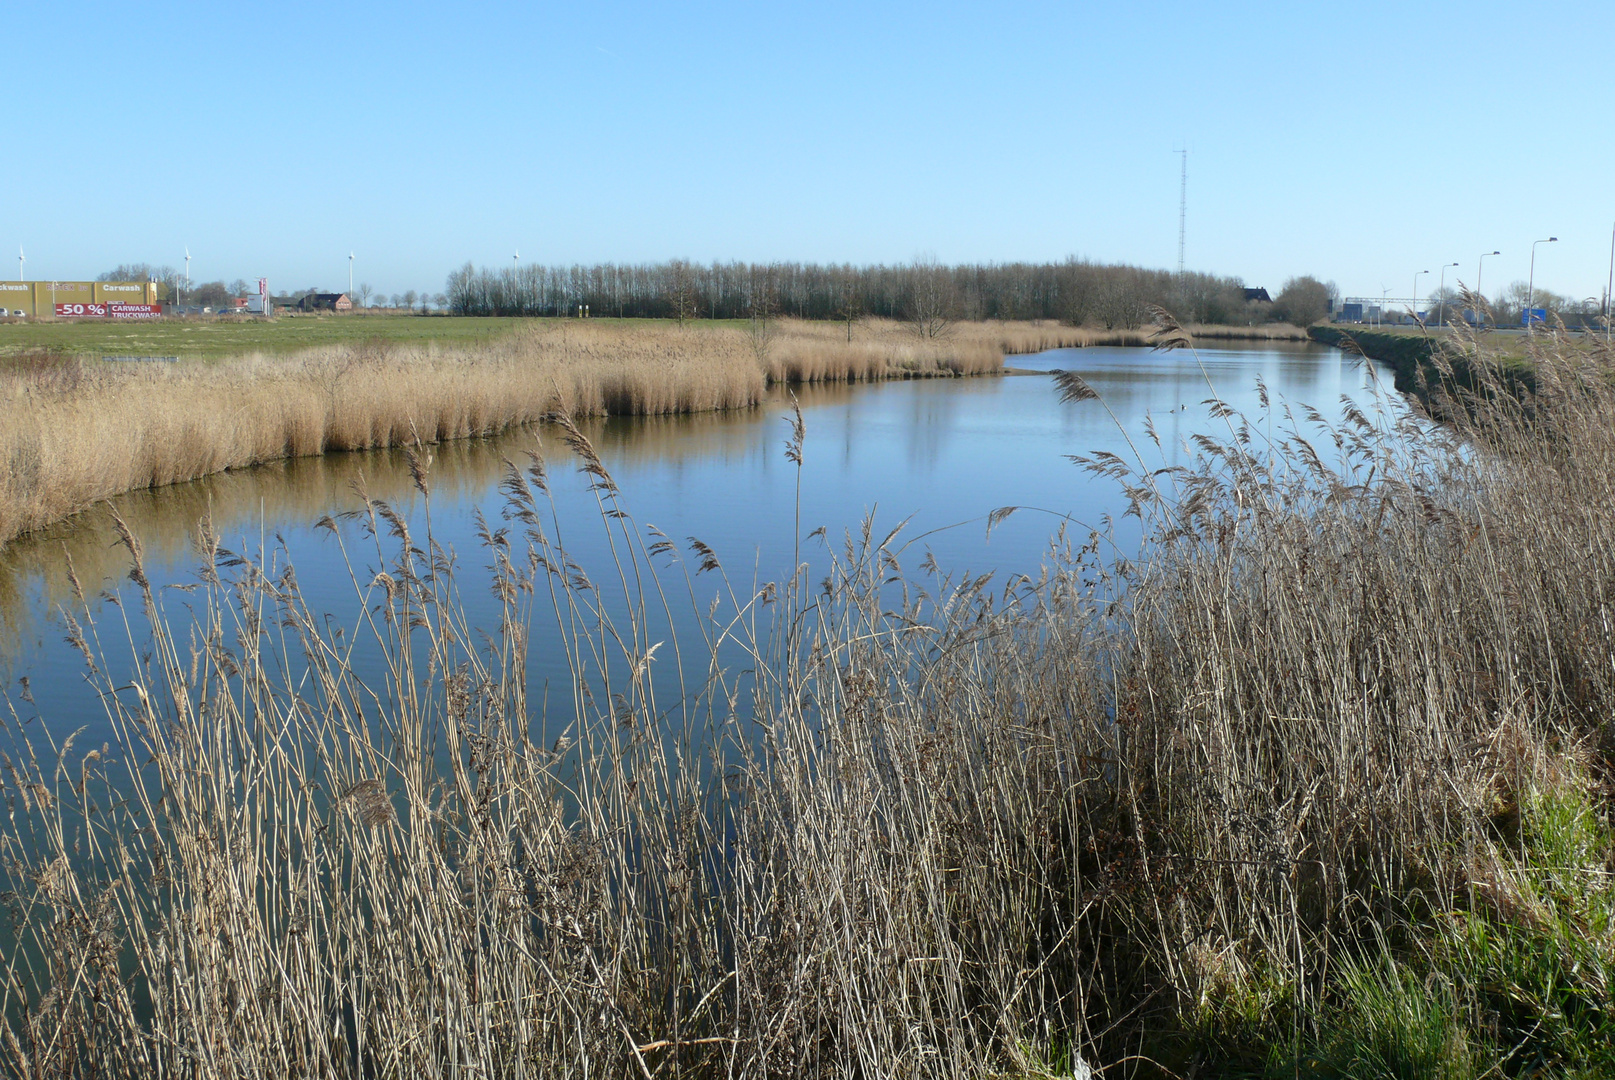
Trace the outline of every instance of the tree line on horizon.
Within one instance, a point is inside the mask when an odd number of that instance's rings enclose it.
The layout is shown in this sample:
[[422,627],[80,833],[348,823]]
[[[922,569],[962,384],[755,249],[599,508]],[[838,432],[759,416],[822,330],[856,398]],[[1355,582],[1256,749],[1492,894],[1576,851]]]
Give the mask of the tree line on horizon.
[[1338,290],[1309,276],[1291,279],[1270,302],[1248,300],[1241,278],[1147,269],[1123,264],[1102,264],[1072,257],[1061,262],[946,265],[925,257],[908,264],[863,266],[785,262],[700,264],[680,259],[651,264],[529,265],[494,269],[466,264],[448,275],[445,292],[451,314],[474,316],[573,316],[585,312],[596,317],[699,319],[739,319],[781,315],[813,320],[855,321],[868,316],[910,321],[924,334],[935,334],[951,320],[1050,320],[1131,330],[1149,322],[1153,307],[1164,308],[1186,323],[1241,325],[1278,321],[1306,325],[1326,316]]

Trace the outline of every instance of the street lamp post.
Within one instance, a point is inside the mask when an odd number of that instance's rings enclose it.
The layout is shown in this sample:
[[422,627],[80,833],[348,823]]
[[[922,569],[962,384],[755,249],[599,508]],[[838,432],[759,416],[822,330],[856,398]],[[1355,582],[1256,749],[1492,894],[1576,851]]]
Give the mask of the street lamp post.
[[1490,255],[1500,255],[1500,251],[1495,250],[1490,253],[1483,253],[1479,256],[1475,291],[1476,297],[1476,308],[1475,313],[1477,325],[1484,326],[1484,320],[1479,306],[1484,300],[1481,284],[1484,262],[1484,258]]
[[1558,237],[1550,237],[1532,242],[1530,273],[1528,280],[1528,292],[1525,317],[1525,323],[1529,330],[1533,325],[1533,319],[1531,313],[1534,309],[1534,257],[1536,245],[1545,242],[1557,242]]
[[1445,300],[1444,287],[1444,275],[1447,268],[1455,267],[1459,265],[1457,262],[1450,264],[1443,264],[1441,269],[1440,284],[1438,287],[1438,301],[1440,305],[1438,316],[1438,326],[1444,325],[1444,304]]
[[1612,237],[1609,278],[1606,288],[1604,300],[1604,315],[1606,331],[1606,345],[1610,340],[1611,306],[1615,299],[1611,294],[1615,289],[1615,229],[1612,229]]
[[1418,300],[1418,278],[1431,272],[1427,270],[1422,270],[1415,274],[1412,298],[1413,311],[1414,319],[1418,318],[1417,306]]

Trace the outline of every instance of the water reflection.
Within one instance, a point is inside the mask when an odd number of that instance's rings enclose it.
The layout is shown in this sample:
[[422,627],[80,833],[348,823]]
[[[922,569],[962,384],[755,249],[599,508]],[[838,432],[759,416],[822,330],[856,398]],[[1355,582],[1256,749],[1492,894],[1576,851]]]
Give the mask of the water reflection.
[[[1277,396],[1338,416],[1341,394],[1365,398],[1373,377],[1336,351],[1303,345],[1189,352],[1099,348],[1064,350],[1011,360],[1018,369],[1076,369],[1104,399],[1062,406],[1048,378],[1034,376],[797,388],[808,431],[800,480],[803,533],[825,525],[832,540],[873,511],[887,528],[912,514],[908,536],[967,519],[974,524],[931,534],[903,557],[911,570],[928,551],[949,571],[1035,572],[1055,523],[1047,516],[1015,515],[986,538],[984,516],[1005,504],[1042,507],[1091,527],[1124,508],[1116,488],[1073,467],[1064,455],[1105,449],[1125,455],[1150,416],[1164,444],[1158,465],[1188,459],[1188,437],[1211,429],[1203,402],[1214,393],[1238,409],[1256,414],[1259,380]],[[91,593],[118,583],[128,566],[110,520],[115,508],[145,547],[149,575],[158,586],[192,583],[197,523],[209,514],[227,546],[255,551],[282,540],[314,607],[351,608],[353,593],[328,535],[310,526],[323,516],[357,508],[356,488],[396,505],[415,529],[424,512],[401,453],[386,451],[283,462],[154,491],[127,494],[42,536],[11,545],[0,557],[0,649],[12,674],[56,687],[53,707],[41,698],[40,715],[65,719],[97,705],[68,689],[81,662],[61,643],[52,610],[69,598],[68,565]],[[672,538],[699,537],[718,551],[731,577],[779,579],[790,573],[799,473],[783,457],[789,396],[779,392],[757,409],[736,413],[600,421],[585,425],[640,527],[655,526]],[[578,525],[569,537],[574,559],[607,558],[592,497],[554,433],[538,427],[496,438],[431,447],[432,527],[438,540],[477,568],[476,515],[497,521],[503,502],[496,488],[509,460],[521,466],[531,451],[549,459],[558,512]],[[472,583],[463,588],[474,619],[496,619],[492,601]]]

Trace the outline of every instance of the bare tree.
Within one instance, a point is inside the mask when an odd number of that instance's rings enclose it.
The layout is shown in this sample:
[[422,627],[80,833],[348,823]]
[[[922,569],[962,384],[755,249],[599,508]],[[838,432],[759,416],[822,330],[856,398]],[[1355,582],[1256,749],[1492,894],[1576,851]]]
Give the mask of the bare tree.
[[355,291],[361,307],[369,307],[370,300],[374,293],[373,287],[367,283],[361,283]]
[[670,263],[671,280],[670,299],[675,315],[681,327],[688,321],[696,317],[699,301],[696,278],[689,263],[685,260],[679,259]]
[[774,315],[843,322],[848,338],[858,319],[877,316],[905,320],[922,336],[945,333],[950,321],[962,319],[1101,321],[1113,327],[1139,326],[1154,305],[1196,322],[1238,324],[1267,318],[1267,310],[1247,310],[1238,278],[1093,263],[1073,258],[1062,262],[946,266],[929,257],[910,264],[862,266],[791,263],[715,263],[697,266],[685,261],[629,265],[524,266],[480,269],[469,263],[448,275],[449,308],[465,315],[530,316],[575,313],[579,307],[629,318],[749,319],[753,282],[763,273],[773,282]]
[[909,270],[907,305],[908,319],[915,333],[922,338],[933,339],[945,337],[949,331],[956,307],[956,296],[951,275],[948,268],[941,266],[934,255],[925,255],[916,258]]
[[848,266],[839,276],[836,286],[836,300],[835,317],[845,325],[847,343],[851,343],[853,326],[865,317],[865,302],[858,275]]
[[749,293],[748,329],[750,344],[758,364],[766,370],[770,352],[776,333],[777,296],[772,274],[766,272],[755,274]]
[[1136,288],[1134,283],[1119,275],[1107,275],[1101,279],[1095,291],[1093,312],[1106,329],[1133,329],[1142,325],[1149,315],[1149,303],[1145,296]]

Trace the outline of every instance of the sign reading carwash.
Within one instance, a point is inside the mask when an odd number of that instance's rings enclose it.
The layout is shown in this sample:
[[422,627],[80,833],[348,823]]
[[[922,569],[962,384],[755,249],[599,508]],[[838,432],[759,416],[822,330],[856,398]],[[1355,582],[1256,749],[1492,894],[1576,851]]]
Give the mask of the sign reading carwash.
[[56,317],[65,318],[155,319],[161,317],[163,306],[156,304],[132,304],[116,303],[59,303],[55,305]]
[[1527,326],[1534,324],[1545,324],[1546,321],[1547,309],[1543,308],[1530,308],[1522,310],[1522,325]]
[[58,318],[106,318],[110,316],[109,308],[118,304],[155,306],[158,302],[158,284],[154,282],[126,282],[110,281],[80,282],[47,280],[34,282],[14,281],[0,281],[0,306],[13,315],[44,316],[54,313]]

